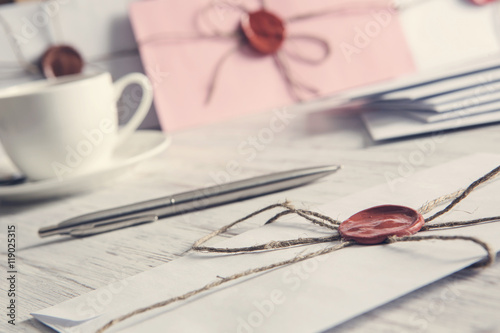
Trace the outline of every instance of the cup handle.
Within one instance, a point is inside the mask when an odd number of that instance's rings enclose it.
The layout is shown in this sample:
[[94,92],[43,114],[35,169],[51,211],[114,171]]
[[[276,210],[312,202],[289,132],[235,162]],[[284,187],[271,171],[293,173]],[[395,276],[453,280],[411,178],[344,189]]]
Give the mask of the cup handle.
[[141,86],[143,95],[141,100],[132,118],[123,126],[118,131],[116,144],[120,143],[134,132],[142,122],[146,116],[152,103],[153,97],[153,93],[152,86],[148,78],[144,74],[138,73],[131,73],[122,77],[113,83],[115,91],[115,99],[117,103],[125,88],[131,84],[137,84]]

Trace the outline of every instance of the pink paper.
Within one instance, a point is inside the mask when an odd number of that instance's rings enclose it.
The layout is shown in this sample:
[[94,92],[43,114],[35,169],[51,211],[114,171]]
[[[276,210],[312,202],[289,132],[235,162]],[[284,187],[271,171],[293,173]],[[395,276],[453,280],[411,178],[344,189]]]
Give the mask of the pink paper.
[[[205,102],[211,77],[217,63],[228,50],[237,46],[238,38],[187,38],[201,30],[207,32],[207,21],[217,28],[235,31],[241,14],[232,5],[243,6],[250,10],[260,9],[260,2],[253,0],[219,0],[215,1],[197,0],[184,1],[172,0],[150,0],[132,3],[130,10],[131,19],[145,69],[154,85],[155,105],[161,125],[164,130],[178,130],[218,121],[232,117],[296,103],[290,94],[286,84],[272,56],[265,56],[238,49],[230,55],[221,67],[210,103]],[[322,53],[320,48],[309,42],[286,39],[280,54],[287,62],[291,74],[301,82],[318,89],[319,95],[300,95],[306,99],[313,99],[354,87],[392,78],[413,72],[415,68],[396,13],[389,7],[390,1],[367,1],[360,10],[359,2],[320,0],[268,0],[266,9],[284,18],[314,12],[323,12],[327,14],[286,23],[287,35],[307,35],[325,39],[333,52],[321,63],[311,64],[295,60],[283,50],[290,50],[311,55]],[[196,14],[210,4],[211,8],[203,17],[201,28],[197,28]],[[343,13],[328,13],[332,7],[345,8]],[[157,37],[154,42],[143,42],[153,37]]]

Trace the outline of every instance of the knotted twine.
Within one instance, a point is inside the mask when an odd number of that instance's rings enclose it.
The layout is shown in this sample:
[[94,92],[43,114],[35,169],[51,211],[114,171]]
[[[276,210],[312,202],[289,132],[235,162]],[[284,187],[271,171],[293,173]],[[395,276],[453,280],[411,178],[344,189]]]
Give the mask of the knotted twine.
[[[247,247],[229,248],[224,248],[201,246],[206,242],[216,236],[222,234],[234,226],[262,213],[277,208],[285,209],[266,221],[265,225],[275,222],[285,215],[296,214],[305,220],[321,227],[337,231],[342,222],[314,211],[294,208],[288,201],[271,205],[256,211],[213,232],[201,238],[194,243],[190,250],[199,252],[218,253],[249,253],[259,251],[269,251],[297,246],[339,241],[339,243],[323,249],[305,254],[300,254],[290,259],[240,272],[227,277],[220,277],[202,287],[143,308],[138,309],[116,318],[110,321],[96,332],[101,333],[115,325],[137,315],[178,302],[212,289],[223,284],[243,277],[299,262],[326,254],[357,244],[355,241],[343,241],[338,231],[335,235],[324,237],[314,237],[277,241]],[[482,184],[496,177],[500,172],[500,165],[469,185],[466,189],[447,194],[425,203],[417,211],[422,215],[430,212],[446,201],[453,200],[446,207],[425,219],[425,223],[421,230],[431,230],[475,225],[500,220],[500,216],[488,217],[464,221],[453,221],[441,223],[430,223],[438,217],[448,212]],[[478,267],[487,266],[493,263],[495,254],[489,245],[476,237],[462,236],[427,235],[423,236],[390,236],[384,243],[389,243],[432,240],[464,240],[474,242],[483,248],[487,254],[486,258],[473,266]]]

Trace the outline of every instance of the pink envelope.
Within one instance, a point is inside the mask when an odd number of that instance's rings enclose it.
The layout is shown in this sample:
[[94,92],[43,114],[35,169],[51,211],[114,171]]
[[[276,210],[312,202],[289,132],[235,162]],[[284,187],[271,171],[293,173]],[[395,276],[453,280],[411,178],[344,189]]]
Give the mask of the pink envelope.
[[[292,104],[300,101],[290,92],[296,92],[302,100],[309,100],[351,88],[388,79],[416,71],[396,13],[389,7],[390,1],[368,1],[363,5],[357,2],[324,0],[266,0],[266,9],[285,20],[286,37],[278,54],[288,69],[286,78],[280,69],[273,55],[262,55],[253,50],[241,37],[214,37],[214,31],[237,32],[243,11],[250,12],[262,8],[259,0],[192,0],[188,1],[168,0],[150,0],[132,3],[130,10],[131,20],[145,69],[154,85],[155,104],[162,129],[177,130],[214,122],[236,116]],[[291,89],[287,81],[287,77],[317,90],[315,94]],[[211,81],[215,81],[215,87],[208,102],[206,101]],[[322,61],[318,59],[324,54],[328,46],[331,52]],[[305,60],[313,58],[319,60],[312,63]],[[303,15],[302,19],[288,20]],[[216,72],[217,63],[221,65]]]

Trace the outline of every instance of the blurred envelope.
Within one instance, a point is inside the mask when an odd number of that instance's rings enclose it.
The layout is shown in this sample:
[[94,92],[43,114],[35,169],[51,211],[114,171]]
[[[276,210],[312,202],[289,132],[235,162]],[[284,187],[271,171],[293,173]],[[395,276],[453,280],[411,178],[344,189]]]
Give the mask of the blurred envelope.
[[[153,82],[155,91],[155,105],[162,128],[175,130],[197,126],[245,114],[288,105],[298,102],[291,96],[287,81],[272,55],[260,55],[246,47],[236,48],[241,38],[217,37],[191,38],[201,31],[213,35],[213,31],[218,30],[237,32],[241,11],[236,10],[235,6],[248,8],[249,12],[259,9],[260,2],[255,0],[235,1],[206,1],[149,0],[136,2],[131,5],[130,14],[135,35],[146,71]],[[288,36],[278,54],[295,82],[317,89],[317,94],[302,96],[307,100],[414,72],[414,66],[397,16],[390,6],[390,1],[373,1],[360,5],[344,1],[318,0],[308,1],[292,0],[288,1],[268,0],[266,8],[286,20],[286,29]],[[318,58],[323,51],[318,40],[325,40],[332,52],[322,61],[312,63],[296,58]],[[210,101],[206,102],[210,83],[215,78],[216,83]],[[166,78],[157,73],[169,73]],[[215,75],[217,64],[221,64]],[[299,16],[305,17],[290,20]]]
[[[248,278],[243,278],[187,300],[133,317],[105,332],[316,332],[325,330],[464,268],[485,257],[485,250],[469,241],[423,241],[415,242],[351,247]],[[61,332],[93,332],[111,320],[135,310],[198,288],[221,277],[294,257],[331,244],[324,244],[308,247],[296,247],[285,250],[233,255],[191,254],[166,264],[32,314],[36,319]],[[386,173],[387,183],[322,206],[315,210],[342,220],[363,209],[380,204],[398,204],[417,208],[428,201],[466,187],[473,181],[500,164],[500,155],[477,154],[405,177],[390,172]],[[318,230],[309,223],[294,218],[255,229],[219,243],[220,247],[236,247],[260,244],[268,241],[329,235]],[[435,221],[467,220],[498,215],[498,194],[500,190],[500,181],[493,181],[477,189],[457,207]],[[495,252],[500,250],[500,223],[496,222],[471,227],[425,232],[419,234],[465,235],[477,237],[489,244]]]
[[[44,52],[51,44],[68,44],[74,46],[82,55],[86,62],[84,70],[89,71],[109,71],[115,80],[131,72],[144,72],[128,16],[128,6],[135,0],[117,0],[111,1],[89,0],[52,0],[52,1],[11,4],[0,6],[0,14],[17,41],[21,50],[23,58],[32,63],[37,63]],[[23,71],[17,60],[4,26],[0,25],[0,88],[35,80],[43,79],[41,76],[31,75]],[[135,107],[129,98],[124,98],[118,105],[120,111],[120,120],[125,121],[131,116]],[[158,122],[153,108],[141,127],[158,127]]]

